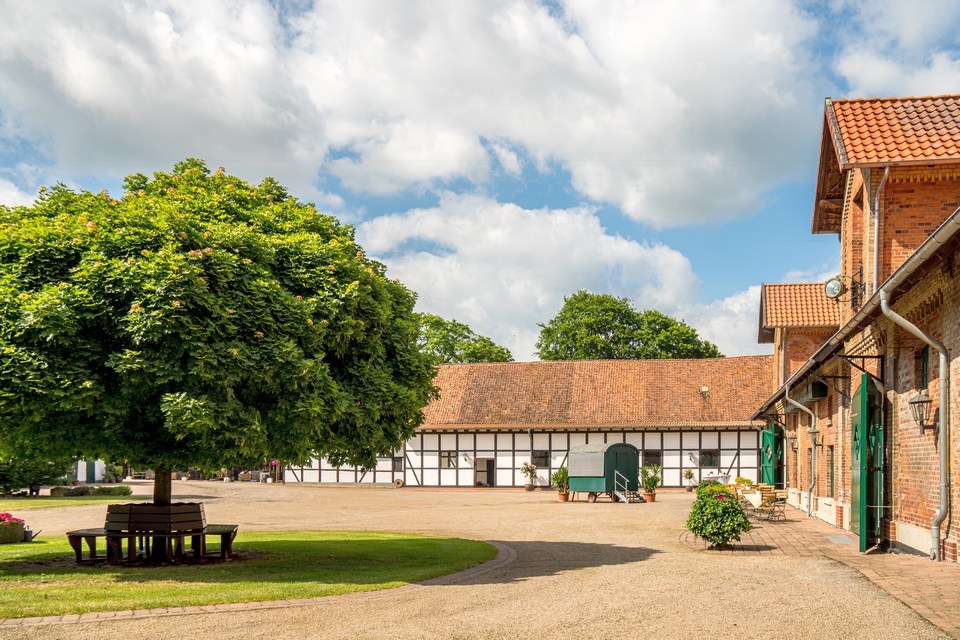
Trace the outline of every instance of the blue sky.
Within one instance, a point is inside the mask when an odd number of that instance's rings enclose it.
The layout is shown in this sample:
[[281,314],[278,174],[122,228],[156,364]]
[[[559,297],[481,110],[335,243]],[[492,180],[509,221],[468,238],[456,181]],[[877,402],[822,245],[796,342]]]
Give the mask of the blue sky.
[[837,271],[837,238],[809,234],[824,98],[946,94],[960,88],[960,3],[943,0],[875,2],[758,0],[604,0],[374,1],[240,0],[36,3],[0,0],[0,204],[29,204],[40,185],[58,183],[119,194],[123,175],[169,169],[180,159],[197,156],[253,183],[273,175],[298,196],[356,226],[360,244],[419,295],[419,309],[456,319],[510,348],[518,360],[533,359],[538,322],[550,320],[568,294],[583,289],[629,297],[639,309],[654,308],[686,320],[729,355],[764,352],[770,347],[755,344],[759,283],[820,280]]

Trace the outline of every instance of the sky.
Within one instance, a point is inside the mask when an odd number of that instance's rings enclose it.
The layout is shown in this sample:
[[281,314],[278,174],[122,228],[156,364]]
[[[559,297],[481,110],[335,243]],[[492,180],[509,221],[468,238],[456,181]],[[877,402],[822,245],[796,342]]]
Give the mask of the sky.
[[534,360],[538,331],[562,306],[564,297],[582,289],[628,298],[638,309],[656,309],[689,323],[728,356],[771,352],[756,342],[760,283],[821,281],[838,272],[838,238],[810,233],[825,98],[937,95],[960,91],[960,4],[951,0],[794,0],[402,0],[202,0],[78,0],[54,2],[0,1],[0,204],[30,205],[39,187],[56,183],[121,196],[124,175],[170,170],[177,161],[193,156],[253,183],[273,176],[299,198],[353,226],[364,251],[419,295],[417,309],[457,320],[510,349],[517,360]]

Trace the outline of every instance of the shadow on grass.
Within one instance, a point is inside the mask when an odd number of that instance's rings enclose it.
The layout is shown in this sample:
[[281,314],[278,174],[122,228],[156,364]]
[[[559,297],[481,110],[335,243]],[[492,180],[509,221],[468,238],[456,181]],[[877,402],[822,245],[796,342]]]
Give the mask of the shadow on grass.
[[[118,583],[146,583],[162,581],[221,584],[247,582],[326,582],[355,585],[380,584],[393,581],[419,582],[479,565],[494,558],[496,551],[486,544],[454,538],[403,536],[393,539],[354,538],[315,540],[284,537],[285,531],[270,539],[266,532],[257,532],[260,539],[238,538],[234,546],[240,559],[230,561],[164,566],[100,566],[76,565],[71,551],[65,552],[59,541],[48,541],[46,550],[41,542],[16,546],[30,549],[0,561],[0,586],[3,580],[66,580],[108,574]],[[449,582],[459,584],[501,584],[582,569],[626,564],[645,561],[659,552],[648,548],[573,542],[497,542],[517,552],[514,561]]]

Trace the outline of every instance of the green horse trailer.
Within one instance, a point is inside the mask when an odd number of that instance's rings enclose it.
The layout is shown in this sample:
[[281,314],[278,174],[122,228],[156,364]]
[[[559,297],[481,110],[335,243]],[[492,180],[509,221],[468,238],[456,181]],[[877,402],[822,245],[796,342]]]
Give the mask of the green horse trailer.
[[586,492],[588,502],[595,502],[599,494],[609,494],[612,501],[617,502],[621,500],[628,502],[636,500],[636,493],[638,488],[639,450],[633,445],[624,443],[603,443],[577,446],[570,448],[568,456],[569,488],[571,492]]

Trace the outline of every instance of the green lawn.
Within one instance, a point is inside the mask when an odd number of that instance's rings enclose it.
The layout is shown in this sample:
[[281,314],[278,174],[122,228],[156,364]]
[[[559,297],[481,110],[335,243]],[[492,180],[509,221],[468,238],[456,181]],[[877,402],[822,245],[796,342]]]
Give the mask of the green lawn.
[[70,506],[80,506],[94,504],[108,504],[150,500],[153,496],[129,496],[89,496],[57,497],[45,496],[12,498],[0,499],[0,512],[10,512],[16,516],[18,511]]
[[494,547],[482,542],[450,538],[362,531],[240,532],[233,549],[241,554],[241,560],[190,566],[160,567],[77,566],[66,538],[39,538],[35,543],[0,545],[0,617],[42,616],[89,612],[314,597],[390,588],[458,571],[487,561],[497,555]]

